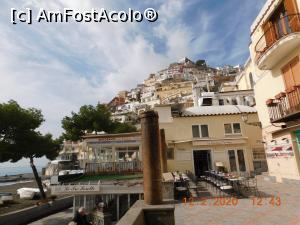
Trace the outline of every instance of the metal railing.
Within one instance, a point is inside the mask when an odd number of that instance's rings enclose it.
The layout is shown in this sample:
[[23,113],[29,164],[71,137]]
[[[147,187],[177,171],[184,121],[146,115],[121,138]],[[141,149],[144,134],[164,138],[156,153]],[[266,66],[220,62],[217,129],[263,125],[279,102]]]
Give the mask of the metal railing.
[[291,117],[292,116],[298,113],[300,114],[300,85],[296,86],[295,86],[286,92],[283,92],[279,94],[274,98],[276,99],[271,99],[267,101],[268,110],[269,110],[270,121],[273,122],[287,122]]
[[85,173],[88,174],[94,175],[111,174],[128,174],[142,172],[142,162],[140,161],[131,161],[129,162],[109,162],[91,163],[87,163],[86,166]]
[[274,43],[275,43],[282,38],[288,35],[296,32],[300,32],[300,14],[292,14],[280,18],[276,23],[272,23],[272,24],[264,33],[260,38],[256,44],[255,49],[255,50],[257,54],[257,60],[270,48],[272,47]]

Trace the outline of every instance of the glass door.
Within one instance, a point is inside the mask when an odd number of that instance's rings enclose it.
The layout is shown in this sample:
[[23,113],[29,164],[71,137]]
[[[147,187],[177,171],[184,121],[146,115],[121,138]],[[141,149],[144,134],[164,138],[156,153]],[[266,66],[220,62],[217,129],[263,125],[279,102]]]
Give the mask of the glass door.
[[245,172],[246,170],[245,160],[244,155],[244,151],[242,150],[237,150],[238,161],[239,169],[240,172]]
[[228,154],[230,169],[231,172],[245,172],[246,170],[246,166],[244,152],[242,149],[237,149],[239,150],[228,150]]
[[209,150],[194,150],[193,153],[194,163],[195,175],[198,177],[205,174],[205,171],[207,171],[211,169],[211,151]]

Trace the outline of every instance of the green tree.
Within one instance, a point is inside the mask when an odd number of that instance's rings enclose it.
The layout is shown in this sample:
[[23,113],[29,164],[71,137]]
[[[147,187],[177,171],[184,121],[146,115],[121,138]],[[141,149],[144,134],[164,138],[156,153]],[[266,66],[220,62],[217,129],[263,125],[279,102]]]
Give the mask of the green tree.
[[200,67],[207,67],[206,61],[201,59],[196,61],[196,65]]
[[29,159],[31,168],[32,168],[34,176],[40,191],[42,198],[46,198],[41,180],[34,164],[34,159],[45,156],[49,159],[54,159],[58,153],[60,144],[58,140],[53,140],[50,134],[43,135],[36,130],[42,123],[44,119],[41,111],[34,108],[25,109],[19,106],[17,102],[13,101],[6,103],[0,104],[0,162],[5,162],[9,161],[13,163],[18,161],[23,158]]
[[133,132],[137,131],[136,127],[131,125],[132,124],[126,123],[115,122],[114,124],[114,128],[112,133],[122,133]]
[[111,120],[111,114],[107,107],[103,104],[98,104],[95,106],[89,105],[85,105],[81,107],[78,113],[72,112],[71,116],[67,116],[63,118],[62,123],[62,127],[65,131],[63,136],[66,140],[70,140],[75,141],[80,140],[86,130],[89,134],[94,131],[99,132],[103,131],[109,133],[120,133],[131,132],[136,131],[136,127],[130,124],[126,123],[121,123],[115,122]]

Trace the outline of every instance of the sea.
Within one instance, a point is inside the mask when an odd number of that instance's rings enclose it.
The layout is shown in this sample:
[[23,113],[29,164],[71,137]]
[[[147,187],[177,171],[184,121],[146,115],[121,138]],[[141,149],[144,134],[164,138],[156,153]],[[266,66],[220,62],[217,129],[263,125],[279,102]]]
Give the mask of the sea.
[[[21,166],[19,167],[0,167],[0,177],[3,176],[7,175],[8,176],[14,175],[25,174],[32,173],[32,170],[30,166]],[[41,172],[42,170],[42,166],[36,166],[38,172]]]

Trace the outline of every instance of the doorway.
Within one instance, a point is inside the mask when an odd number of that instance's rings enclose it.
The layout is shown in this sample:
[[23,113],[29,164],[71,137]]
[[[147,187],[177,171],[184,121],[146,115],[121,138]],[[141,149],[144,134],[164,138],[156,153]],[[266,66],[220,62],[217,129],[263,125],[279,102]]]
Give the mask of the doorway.
[[211,169],[211,150],[194,150],[193,152],[194,164],[195,174],[198,178],[199,177],[202,175],[204,175],[205,171],[207,171]]

